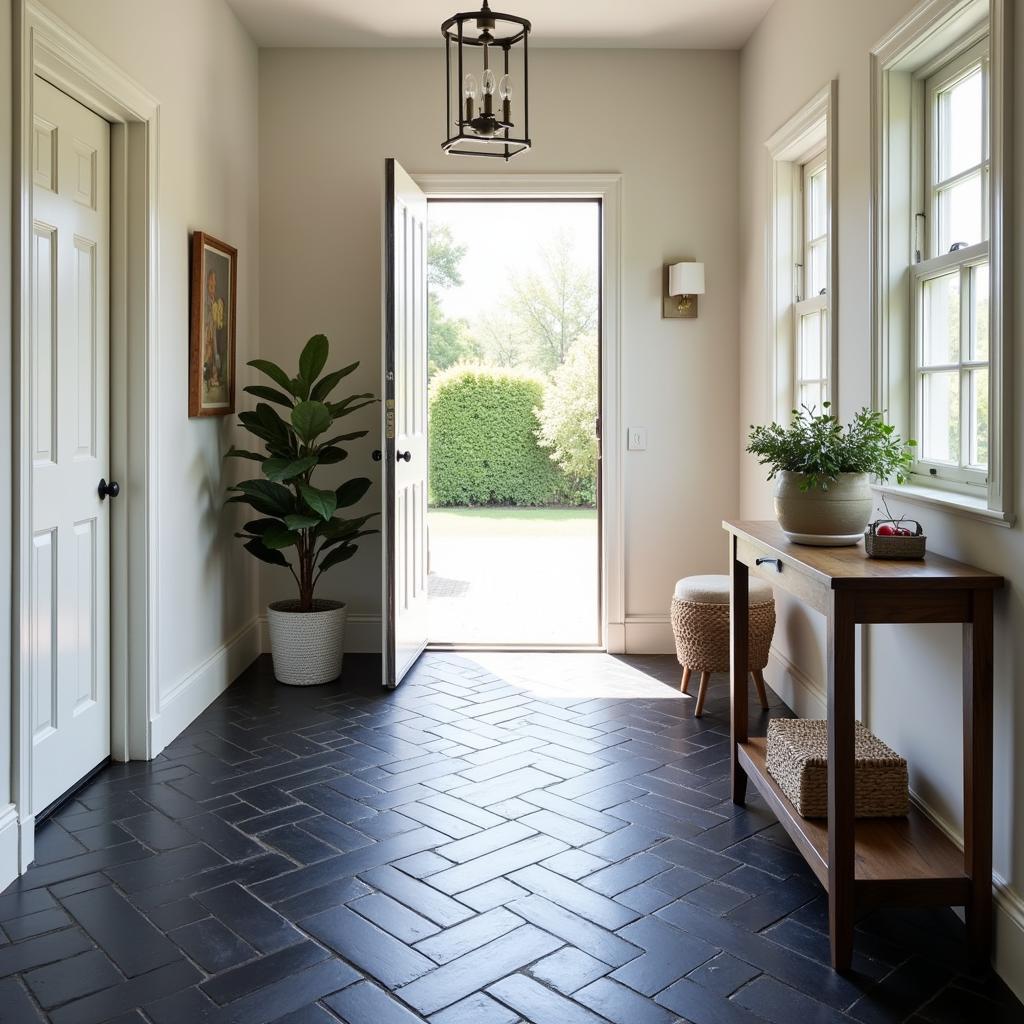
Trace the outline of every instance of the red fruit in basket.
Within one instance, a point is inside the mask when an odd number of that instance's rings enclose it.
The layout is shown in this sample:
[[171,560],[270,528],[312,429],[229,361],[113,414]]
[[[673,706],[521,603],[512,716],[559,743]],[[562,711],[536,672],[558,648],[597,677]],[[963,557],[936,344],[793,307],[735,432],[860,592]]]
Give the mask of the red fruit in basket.
[[893,525],[885,523],[877,527],[876,531],[876,535],[881,536],[895,536],[900,532]]
[[913,536],[912,532],[909,528],[905,528],[901,527],[896,530],[896,534],[899,536]]

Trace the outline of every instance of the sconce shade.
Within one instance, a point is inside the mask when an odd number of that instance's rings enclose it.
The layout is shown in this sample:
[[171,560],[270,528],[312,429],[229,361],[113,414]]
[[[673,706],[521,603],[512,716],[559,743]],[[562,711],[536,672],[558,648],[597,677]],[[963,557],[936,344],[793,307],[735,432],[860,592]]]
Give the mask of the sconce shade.
[[669,269],[669,292],[670,296],[695,295],[705,294],[705,286],[704,263],[692,262],[682,262],[671,265]]

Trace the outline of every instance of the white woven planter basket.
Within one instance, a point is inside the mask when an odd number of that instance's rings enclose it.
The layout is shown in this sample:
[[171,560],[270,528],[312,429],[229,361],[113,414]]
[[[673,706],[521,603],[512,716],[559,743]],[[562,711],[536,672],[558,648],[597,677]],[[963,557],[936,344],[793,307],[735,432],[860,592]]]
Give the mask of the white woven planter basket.
[[344,649],[344,634],[347,610],[345,603],[316,599],[313,612],[297,612],[298,600],[274,602],[268,606],[268,621],[275,677],[282,683],[299,686],[316,685],[332,681],[341,674]]

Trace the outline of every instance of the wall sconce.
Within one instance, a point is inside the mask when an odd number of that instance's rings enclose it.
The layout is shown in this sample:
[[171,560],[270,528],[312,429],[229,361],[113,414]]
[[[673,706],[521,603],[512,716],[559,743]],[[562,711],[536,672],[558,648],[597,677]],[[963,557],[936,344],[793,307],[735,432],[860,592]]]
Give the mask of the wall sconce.
[[705,293],[704,264],[689,259],[672,264],[666,264],[664,270],[663,318],[698,318],[698,296]]

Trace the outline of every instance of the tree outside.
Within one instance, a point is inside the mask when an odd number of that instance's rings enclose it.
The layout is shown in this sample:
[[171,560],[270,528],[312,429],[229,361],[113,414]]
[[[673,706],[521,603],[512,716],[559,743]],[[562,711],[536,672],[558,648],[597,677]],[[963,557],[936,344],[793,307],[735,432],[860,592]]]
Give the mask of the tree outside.
[[[532,244],[528,259],[521,259],[498,284],[497,293],[482,307],[461,316],[449,311],[452,294],[464,288],[467,260],[479,259],[445,219],[431,217],[428,254],[430,372],[432,384],[432,414],[448,415],[438,404],[437,376],[443,372],[448,391],[461,366],[469,376],[492,370],[519,370],[541,380],[541,395],[534,411],[536,444],[559,469],[561,478],[542,504],[594,505],[596,498],[597,462],[596,418],[598,405],[598,297],[596,267],[581,259],[579,240],[569,226],[560,226]],[[496,503],[525,504],[536,502],[537,488],[524,488],[523,500],[509,500],[506,488],[496,488]],[[448,481],[458,468],[447,465],[438,451],[437,471]],[[479,494],[479,480],[470,490]],[[473,420],[463,417],[469,430]]]

